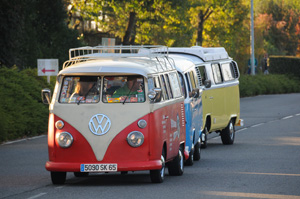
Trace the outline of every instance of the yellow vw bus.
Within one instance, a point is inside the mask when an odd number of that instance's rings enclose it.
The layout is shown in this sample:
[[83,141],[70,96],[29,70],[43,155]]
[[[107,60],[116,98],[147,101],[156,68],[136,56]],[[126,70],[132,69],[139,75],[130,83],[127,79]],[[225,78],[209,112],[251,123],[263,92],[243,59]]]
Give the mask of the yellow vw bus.
[[202,99],[203,107],[203,128],[201,148],[207,148],[207,134],[210,133],[215,132],[220,134],[223,144],[229,145],[234,143],[235,133],[235,126],[242,125],[243,121],[240,118],[240,107],[239,80],[240,75],[237,63],[233,59],[229,57],[227,52],[223,47],[213,48],[207,48],[196,46],[195,47],[169,48],[169,54],[176,54],[192,61],[196,65],[196,69],[201,88],[203,89]]

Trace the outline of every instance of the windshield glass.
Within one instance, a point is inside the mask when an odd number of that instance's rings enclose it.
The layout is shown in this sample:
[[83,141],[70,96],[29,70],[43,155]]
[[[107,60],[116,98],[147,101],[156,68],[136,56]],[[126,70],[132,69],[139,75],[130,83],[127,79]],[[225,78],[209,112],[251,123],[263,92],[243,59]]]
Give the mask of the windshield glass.
[[106,103],[136,103],[145,102],[144,87],[144,80],[143,76],[106,76],[103,80],[103,102]]
[[75,103],[79,104],[84,103],[95,103],[99,102],[100,97],[100,93],[99,91],[101,82],[101,78],[100,77],[92,76],[65,76],[62,82],[62,86],[60,94],[59,102],[62,103]]

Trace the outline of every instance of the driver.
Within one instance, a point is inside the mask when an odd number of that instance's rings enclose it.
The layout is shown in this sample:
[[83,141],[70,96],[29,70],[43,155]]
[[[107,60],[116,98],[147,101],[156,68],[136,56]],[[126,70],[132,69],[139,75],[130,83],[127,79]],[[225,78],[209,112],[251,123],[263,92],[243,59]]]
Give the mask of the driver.
[[138,94],[139,87],[139,83],[137,83],[137,78],[132,76],[129,76],[128,75],[126,84],[122,87],[119,88],[114,92],[112,96],[113,98],[126,97],[128,95],[134,95]]

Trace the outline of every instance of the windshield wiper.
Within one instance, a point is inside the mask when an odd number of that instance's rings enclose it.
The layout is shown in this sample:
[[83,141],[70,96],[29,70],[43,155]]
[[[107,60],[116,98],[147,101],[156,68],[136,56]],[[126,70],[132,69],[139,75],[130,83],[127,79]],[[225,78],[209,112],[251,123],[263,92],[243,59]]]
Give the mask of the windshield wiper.
[[135,86],[136,82],[136,80],[130,89],[129,93],[127,94],[123,102],[123,106],[125,104],[126,100],[131,93],[132,92],[132,88]]

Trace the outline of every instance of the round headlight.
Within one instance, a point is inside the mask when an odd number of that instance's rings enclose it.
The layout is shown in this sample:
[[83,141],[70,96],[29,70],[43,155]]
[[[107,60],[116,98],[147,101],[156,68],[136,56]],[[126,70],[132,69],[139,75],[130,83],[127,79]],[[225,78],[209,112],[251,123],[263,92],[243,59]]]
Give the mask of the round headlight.
[[144,120],[139,120],[138,123],[139,128],[143,129],[147,126],[147,122]]
[[55,123],[55,127],[58,129],[62,129],[64,126],[64,122],[60,120],[59,120]]
[[58,143],[60,147],[65,148],[67,148],[71,146],[73,142],[73,137],[70,133],[66,132],[61,132],[63,133],[57,133],[56,136],[57,143]]
[[144,141],[144,135],[140,132],[136,131],[132,131],[134,132],[129,133],[127,137],[127,141],[130,146],[134,147],[138,147],[142,145]]

